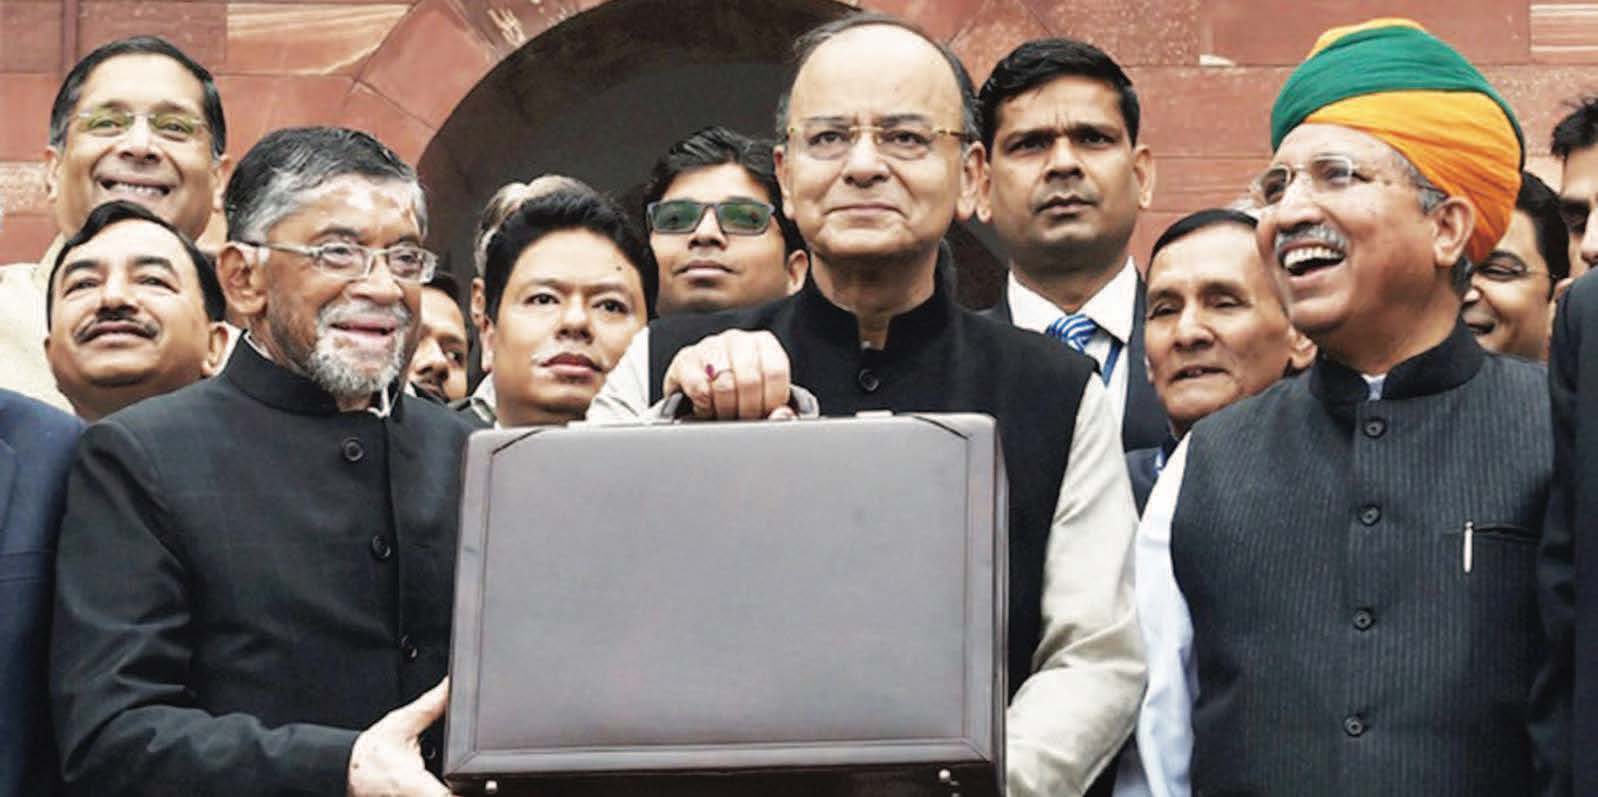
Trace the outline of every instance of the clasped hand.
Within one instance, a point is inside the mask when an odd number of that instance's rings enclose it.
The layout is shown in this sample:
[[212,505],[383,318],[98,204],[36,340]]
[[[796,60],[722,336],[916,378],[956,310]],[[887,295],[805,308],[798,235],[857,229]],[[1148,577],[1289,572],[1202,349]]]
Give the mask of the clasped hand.
[[731,330],[709,337],[679,351],[670,364],[664,379],[664,395],[681,390],[692,404],[694,417],[705,419],[790,419],[796,416],[790,405],[790,362],[787,354],[774,335],[766,331]]

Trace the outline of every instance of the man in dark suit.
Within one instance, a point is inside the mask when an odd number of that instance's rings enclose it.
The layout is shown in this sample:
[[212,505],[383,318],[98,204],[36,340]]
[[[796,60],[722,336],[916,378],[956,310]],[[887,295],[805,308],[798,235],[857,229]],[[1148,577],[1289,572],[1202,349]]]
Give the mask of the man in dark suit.
[[67,474],[82,423],[43,403],[0,388],[0,608],[0,698],[0,795],[47,795],[55,793],[57,782],[55,747],[51,735],[45,686],[52,570],[57,531],[65,503]]
[[1588,755],[1572,755],[1573,750],[1589,748],[1598,737],[1598,607],[1598,558],[1592,555],[1595,523],[1582,521],[1598,516],[1598,434],[1587,419],[1598,409],[1598,369],[1583,361],[1598,338],[1598,280],[1578,279],[1561,300],[1550,347],[1549,376],[1554,432],[1554,468],[1539,569],[1544,625],[1548,628],[1550,653],[1541,678],[1552,687],[1560,731],[1556,739],[1556,794],[1589,794],[1598,790],[1598,764]]
[[1046,39],[1024,43],[999,62],[980,91],[981,129],[986,155],[979,187],[978,217],[991,223],[1009,254],[1009,279],[999,304],[987,312],[994,318],[1056,338],[1094,358],[1109,393],[1125,451],[1158,446],[1168,435],[1165,413],[1146,375],[1144,342],[1145,286],[1127,250],[1140,210],[1149,206],[1154,191],[1155,163],[1148,146],[1138,143],[1140,109],[1132,84],[1115,60],[1091,44],[1067,39]]
[[[1598,559],[1593,553],[1595,525],[1590,521],[1598,507],[1598,435],[1589,421],[1598,399],[1598,368],[1591,367],[1592,347],[1598,340],[1598,281],[1578,277],[1560,300],[1553,327],[1548,363],[1554,438],[1554,469],[1538,573],[1544,625],[1548,629],[1550,654],[1540,678],[1551,688],[1558,731],[1554,738],[1555,762],[1554,794],[1598,794],[1598,759],[1574,751],[1590,749],[1598,735]],[[1593,223],[1594,199],[1598,197],[1598,98],[1583,98],[1553,132],[1551,149],[1563,162],[1560,208],[1585,266],[1598,261],[1598,224]],[[1581,263],[1571,260],[1573,276]]]
[[89,428],[73,467],[59,550],[51,693],[67,788],[73,793],[103,795],[230,794],[446,795],[447,791],[425,767],[438,761],[437,719],[444,705],[461,449],[469,428],[454,412],[401,390],[415,335],[421,292],[438,259],[422,248],[426,205],[413,169],[364,132],[304,127],[268,134],[241,160],[225,191],[229,239],[219,255],[219,272],[230,307],[248,331],[220,376],[125,409]]

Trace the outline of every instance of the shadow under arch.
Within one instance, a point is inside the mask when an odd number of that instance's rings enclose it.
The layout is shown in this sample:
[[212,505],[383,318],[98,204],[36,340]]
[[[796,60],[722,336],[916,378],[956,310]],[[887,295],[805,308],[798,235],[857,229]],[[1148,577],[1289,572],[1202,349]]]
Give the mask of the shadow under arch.
[[[465,287],[474,275],[470,242],[482,206],[502,184],[552,172],[571,175],[619,198],[637,220],[642,214],[637,202],[654,161],[674,142],[705,125],[720,124],[753,136],[773,136],[775,101],[790,77],[793,39],[818,24],[851,12],[854,7],[832,0],[615,0],[561,22],[531,40],[500,62],[470,90],[431,139],[417,167],[429,194],[430,220],[429,244]],[[959,297],[970,307],[993,304],[1003,286],[1003,268],[973,226],[956,225],[948,237],[959,264]]]

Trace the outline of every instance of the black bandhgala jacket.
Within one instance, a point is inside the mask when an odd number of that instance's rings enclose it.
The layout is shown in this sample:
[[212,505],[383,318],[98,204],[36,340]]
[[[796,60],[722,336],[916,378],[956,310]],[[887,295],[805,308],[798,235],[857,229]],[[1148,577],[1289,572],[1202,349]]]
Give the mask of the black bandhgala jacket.
[[[339,412],[333,398],[312,382],[267,360],[248,343],[238,346],[221,376],[115,413],[86,431],[69,482],[69,503],[59,542],[51,693],[65,776],[70,793],[102,795],[343,795],[350,750],[358,732],[437,683],[446,672],[458,517],[460,457],[469,428],[454,412],[393,390],[392,413]],[[422,737],[424,758],[437,765],[437,726]]]

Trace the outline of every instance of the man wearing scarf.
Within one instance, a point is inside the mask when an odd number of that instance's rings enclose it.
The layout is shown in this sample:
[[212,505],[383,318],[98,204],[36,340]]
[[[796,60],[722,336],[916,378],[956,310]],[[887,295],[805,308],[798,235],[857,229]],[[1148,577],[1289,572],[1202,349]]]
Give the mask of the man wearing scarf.
[[1272,111],[1273,162],[1255,185],[1262,256],[1288,273],[1296,323],[1321,352],[1309,372],[1199,421],[1174,454],[1151,498],[1136,543],[1137,590],[1151,677],[1136,738],[1155,794],[1522,795],[1533,793],[1545,769],[1547,700],[1533,680],[1544,646],[1535,592],[1535,557],[1551,468],[1550,419],[1539,366],[1486,353],[1458,318],[1471,264],[1488,253],[1510,220],[1523,158],[1522,135],[1504,100],[1459,53],[1407,20],[1384,19],[1326,32],[1285,85]]

